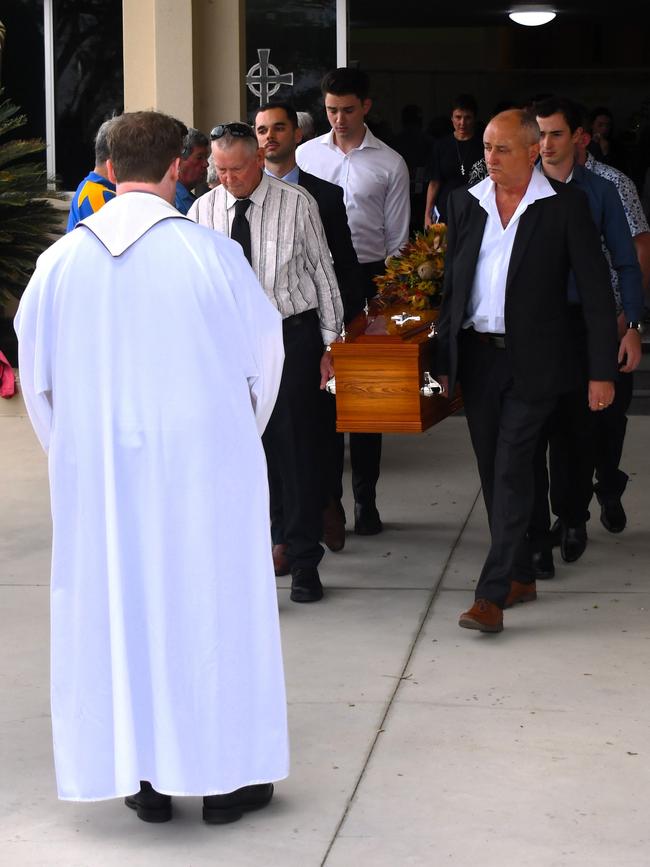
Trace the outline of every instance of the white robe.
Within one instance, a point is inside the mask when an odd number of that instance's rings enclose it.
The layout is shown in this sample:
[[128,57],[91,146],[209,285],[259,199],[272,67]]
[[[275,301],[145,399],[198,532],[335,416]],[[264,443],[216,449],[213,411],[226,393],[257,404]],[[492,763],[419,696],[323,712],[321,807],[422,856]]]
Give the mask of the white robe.
[[41,255],[16,317],[22,390],[32,423],[49,459],[53,536],[51,600],[51,654],[52,718],[58,791],[62,799],[93,800],[123,796],[138,791],[141,779],[170,796],[225,793],[246,785],[280,779],[288,774],[288,742],[276,588],[272,567],[266,463],[260,437],[275,403],[283,361],[281,319],[257,281],[238,244],[187,219],[156,195],[135,192],[120,195]]

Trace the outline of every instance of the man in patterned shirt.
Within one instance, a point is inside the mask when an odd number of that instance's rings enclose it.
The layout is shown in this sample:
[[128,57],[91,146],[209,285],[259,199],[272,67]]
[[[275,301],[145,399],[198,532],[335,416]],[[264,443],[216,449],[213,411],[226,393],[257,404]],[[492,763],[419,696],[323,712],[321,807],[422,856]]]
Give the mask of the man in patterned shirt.
[[108,132],[113,119],[104,122],[98,129],[95,140],[95,167],[79,185],[72,199],[66,232],[71,231],[79,222],[97,211],[117,194],[115,185],[109,181],[106,162],[110,156],[108,145]]
[[[627,422],[626,413],[632,398],[633,388],[633,373],[619,372],[614,403],[594,418],[595,445],[596,451],[595,471],[596,479],[594,490],[601,507],[601,522],[610,532],[619,533],[626,527],[626,515],[620,500],[628,480],[628,475],[619,468],[623,448]],[[596,159],[588,150],[590,136],[586,129],[576,143],[576,161],[587,169],[613,182],[618,191],[629,226],[642,274],[643,285],[646,290],[650,282],[650,228],[633,181],[621,171]],[[618,274],[611,268],[612,284],[616,298],[620,338],[625,334],[626,323],[618,285]]]

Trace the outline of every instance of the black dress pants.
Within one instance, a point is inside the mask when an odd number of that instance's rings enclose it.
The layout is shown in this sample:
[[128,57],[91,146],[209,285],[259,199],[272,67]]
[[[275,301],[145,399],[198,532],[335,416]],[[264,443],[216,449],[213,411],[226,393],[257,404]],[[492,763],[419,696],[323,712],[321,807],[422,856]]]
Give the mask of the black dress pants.
[[268,464],[272,539],[274,544],[288,544],[287,555],[292,569],[317,566],[324,552],[320,542],[322,526],[322,457],[320,411],[320,363],[323,347],[318,318],[315,310],[283,321],[285,359],[277,401],[262,439]]
[[[374,504],[376,496],[376,486],[379,478],[382,444],[382,435],[374,433],[349,433],[350,458],[352,473],[352,486],[355,502],[367,505]],[[327,494],[326,499],[340,500],[342,496],[342,479],[344,467],[344,434],[336,433],[336,414],[335,397],[326,394],[322,402],[323,428],[326,438]],[[364,263],[360,266],[365,279],[364,293],[367,301],[376,295],[377,289],[372,278],[384,272],[385,266],[383,260],[378,262]]]
[[[382,434],[361,434],[351,433],[349,436],[350,458],[352,473],[352,487],[355,503],[373,505],[376,495],[376,486],[379,478],[382,443]],[[340,501],[343,495],[344,449],[344,434],[336,432],[336,405],[335,396],[325,393],[322,398],[323,427],[325,443],[326,502],[330,499]]]
[[506,350],[484,341],[470,330],[461,334],[459,352],[459,376],[470,434],[477,460],[490,528],[491,545],[474,594],[503,608],[513,579],[526,583],[533,580],[531,554],[526,535],[533,505],[533,458],[541,429],[555,405],[555,398],[528,402],[515,394],[512,374]]
[[[593,479],[595,456],[595,415],[588,406],[588,375],[586,331],[580,307],[571,308],[574,336],[582,361],[582,380],[578,388],[559,395],[556,406],[543,431],[535,456],[535,502],[531,521],[530,536],[534,550],[540,550],[551,545],[547,534],[550,528],[549,493],[551,510],[566,526],[575,527],[589,520],[589,506],[593,493]],[[546,458],[548,448],[548,471]]]
[[604,503],[619,500],[624,492],[629,477],[619,466],[622,455],[627,424],[627,411],[631,402],[633,393],[633,374],[619,372],[615,386],[615,395],[613,403],[602,411],[594,414],[595,454],[595,481],[594,490],[600,503]]

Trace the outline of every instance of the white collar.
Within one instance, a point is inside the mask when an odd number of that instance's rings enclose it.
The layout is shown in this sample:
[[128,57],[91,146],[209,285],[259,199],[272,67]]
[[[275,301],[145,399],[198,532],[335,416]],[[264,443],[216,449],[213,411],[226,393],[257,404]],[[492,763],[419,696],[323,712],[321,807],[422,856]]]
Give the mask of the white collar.
[[[546,198],[557,194],[546,177],[541,171],[533,170],[531,176],[529,183],[522,199],[522,203],[528,205],[539,199]],[[489,199],[494,199],[495,195],[495,185],[491,178],[488,177],[470,188],[468,192],[478,200],[482,207],[487,210],[487,204]]]
[[[259,184],[250,194],[247,198],[255,204],[260,206],[263,204],[267,189],[270,183],[270,178],[278,182],[278,179],[262,171],[262,176]],[[227,190],[226,190],[226,207],[228,211],[240,200]]]
[[77,224],[90,230],[114,257],[120,256],[156,224],[165,219],[171,218],[188,219],[177,211],[175,207],[156,194],[142,191],[133,191],[116,196],[98,211]]
[[[366,131],[362,142],[356,147],[346,153],[349,153],[355,150],[361,150],[365,148],[375,148],[379,149],[381,145],[380,141],[365,124],[364,126]],[[334,131],[333,129],[321,139],[321,143],[326,145],[332,149],[344,153],[340,147],[336,143],[334,139]]]

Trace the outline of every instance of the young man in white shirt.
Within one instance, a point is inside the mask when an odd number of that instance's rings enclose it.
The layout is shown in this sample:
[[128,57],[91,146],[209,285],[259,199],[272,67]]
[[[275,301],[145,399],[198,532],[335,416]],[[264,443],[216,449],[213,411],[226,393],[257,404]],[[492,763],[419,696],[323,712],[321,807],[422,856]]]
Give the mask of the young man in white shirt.
[[[399,154],[373,135],[364,122],[372,103],[369,97],[369,80],[365,73],[357,69],[340,68],[327,73],[321,83],[327,116],[332,128],[330,133],[315,138],[299,147],[296,153],[296,160],[301,169],[342,187],[353,242],[364,276],[364,290],[367,300],[377,294],[373,277],[383,272],[386,258],[397,254],[408,239],[410,218],[409,173],[405,162]],[[381,434],[350,434],[350,447],[353,492],[355,500],[355,532],[362,535],[373,535],[382,531],[382,524],[375,502],[381,455]],[[341,435],[337,466],[332,472],[333,485],[330,495],[339,505],[342,493],[343,439]]]

